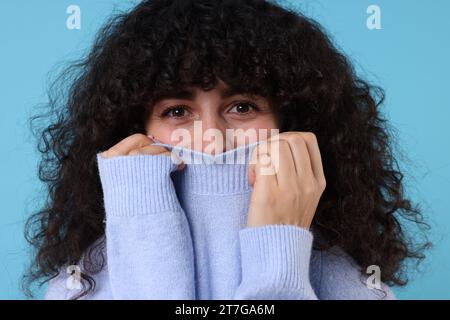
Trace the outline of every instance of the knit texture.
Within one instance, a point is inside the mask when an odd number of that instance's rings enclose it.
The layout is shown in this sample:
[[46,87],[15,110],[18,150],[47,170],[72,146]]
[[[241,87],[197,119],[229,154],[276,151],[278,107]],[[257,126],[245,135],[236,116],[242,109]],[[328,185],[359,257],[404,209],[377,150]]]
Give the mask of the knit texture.
[[[291,299],[299,300],[314,299],[394,299],[392,292],[383,283],[382,290],[369,289],[365,284],[364,275],[350,257],[337,248],[325,252],[312,250],[313,235],[311,231],[292,225],[270,225],[259,227],[247,227],[246,222],[253,188],[248,184],[248,166],[251,153],[257,143],[243,146],[215,156],[169,145],[157,143],[170,149],[177,157],[169,157],[165,155],[147,155],[123,156],[107,159],[98,154],[97,158],[104,199],[106,231],[106,265],[100,273],[93,275],[96,282],[95,290],[83,299]],[[64,267],[57,278],[51,280],[45,299],[69,299],[79,293],[79,289],[67,288],[68,275]],[[179,157],[187,163],[183,171],[178,171],[175,161]]]

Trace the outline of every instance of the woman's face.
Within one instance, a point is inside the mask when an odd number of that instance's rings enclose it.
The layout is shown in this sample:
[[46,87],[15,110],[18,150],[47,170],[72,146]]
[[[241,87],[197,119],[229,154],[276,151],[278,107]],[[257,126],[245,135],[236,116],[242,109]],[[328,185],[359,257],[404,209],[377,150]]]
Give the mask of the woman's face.
[[168,97],[164,97],[155,102],[146,126],[147,134],[153,136],[158,140],[164,143],[181,146],[208,153],[217,154],[238,146],[265,139],[272,135],[278,127],[276,115],[272,110],[267,99],[260,96],[250,96],[231,91],[224,82],[220,81],[217,87],[207,92],[197,88],[189,88],[178,94]]

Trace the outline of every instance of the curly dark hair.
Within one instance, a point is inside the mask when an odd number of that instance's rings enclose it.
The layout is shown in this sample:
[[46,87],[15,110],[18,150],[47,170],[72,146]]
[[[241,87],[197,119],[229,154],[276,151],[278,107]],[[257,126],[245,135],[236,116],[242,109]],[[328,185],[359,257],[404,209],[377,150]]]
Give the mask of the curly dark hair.
[[48,196],[44,207],[29,218],[26,227],[26,237],[36,251],[36,255],[24,277],[25,289],[39,279],[41,285],[57,275],[63,265],[76,264],[85,255],[85,268],[82,277],[85,288],[79,298],[95,288],[94,274],[100,271],[105,262],[94,264],[93,249],[104,244],[104,211],[101,185],[97,168],[96,154],[109,148],[133,133],[145,133],[145,125],[154,99],[187,86],[196,86],[206,90],[214,89],[219,79],[242,92],[253,93],[266,97],[281,120],[280,131],[309,131],[316,134],[320,148],[327,184],[312,225],[326,239],[326,245],[316,249],[323,250],[332,246],[339,246],[361,266],[378,265],[382,271],[382,281],[390,285],[405,285],[408,279],[405,266],[408,257],[422,261],[428,242],[414,240],[405,229],[408,222],[425,234],[426,227],[420,207],[405,197],[402,174],[394,154],[395,135],[379,109],[385,98],[384,90],[358,77],[348,58],[338,50],[321,25],[301,13],[264,0],[149,0],[140,3],[130,11],[114,14],[100,30],[92,48],[86,56],[70,64],[54,81],[50,88],[46,112],[31,118],[32,129],[39,138],[38,149],[43,156],[39,166],[39,177],[48,188]]

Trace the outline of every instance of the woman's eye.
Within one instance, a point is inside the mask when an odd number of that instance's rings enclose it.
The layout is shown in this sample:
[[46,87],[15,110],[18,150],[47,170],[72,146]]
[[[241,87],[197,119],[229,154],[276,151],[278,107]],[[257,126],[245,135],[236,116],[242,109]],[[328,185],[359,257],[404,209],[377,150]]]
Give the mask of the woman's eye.
[[187,115],[188,111],[187,110],[184,106],[174,106],[176,107],[171,107],[165,110],[162,115],[163,117],[180,118],[181,118]]
[[259,110],[257,106],[255,104],[246,102],[242,102],[240,103],[236,103],[229,111],[229,112],[234,113],[245,114],[243,115],[250,113],[254,111],[258,111]]

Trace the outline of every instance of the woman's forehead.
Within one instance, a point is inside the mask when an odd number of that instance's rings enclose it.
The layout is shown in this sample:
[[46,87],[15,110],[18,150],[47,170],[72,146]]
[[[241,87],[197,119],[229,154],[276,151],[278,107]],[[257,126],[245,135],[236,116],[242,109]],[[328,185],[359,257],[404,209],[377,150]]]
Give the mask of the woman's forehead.
[[[166,99],[174,99],[191,100],[195,100],[199,92],[204,91],[202,88],[195,86],[183,86],[185,87],[180,87],[160,93],[155,99],[155,103],[156,102]],[[247,92],[239,88],[235,87],[231,87],[222,81],[220,81],[217,86],[209,91],[218,91],[222,99],[226,99],[233,96],[237,95],[250,96],[256,96],[256,94]]]

